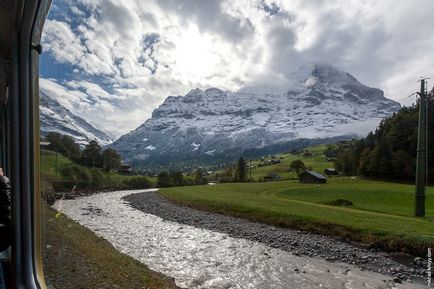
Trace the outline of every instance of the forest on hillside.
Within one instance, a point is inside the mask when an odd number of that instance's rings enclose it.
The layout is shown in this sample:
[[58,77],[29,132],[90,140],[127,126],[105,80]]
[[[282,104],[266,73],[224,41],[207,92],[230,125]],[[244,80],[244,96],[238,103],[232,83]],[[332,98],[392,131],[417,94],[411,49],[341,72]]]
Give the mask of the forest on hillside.
[[[336,157],[335,164],[335,168],[346,175],[358,175],[369,178],[400,181],[409,182],[414,181],[416,162],[417,146],[417,136],[419,109],[419,103],[409,107],[404,107],[398,112],[389,117],[382,120],[378,127],[374,132],[370,132],[365,138],[340,143],[335,149],[329,149],[324,153],[332,154]],[[434,182],[434,152],[431,148],[434,143],[434,89],[429,93],[428,100],[428,115],[427,119],[428,127],[428,182]]]

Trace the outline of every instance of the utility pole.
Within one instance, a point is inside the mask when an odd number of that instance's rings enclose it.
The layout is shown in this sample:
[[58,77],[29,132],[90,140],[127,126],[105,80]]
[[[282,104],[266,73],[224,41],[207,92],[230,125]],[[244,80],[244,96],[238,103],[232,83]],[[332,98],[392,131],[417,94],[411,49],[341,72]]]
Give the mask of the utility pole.
[[58,178],[58,155],[57,148],[56,146],[55,153],[55,177],[57,181]]
[[419,107],[418,135],[417,148],[416,173],[415,198],[415,204],[414,213],[416,217],[425,217],[425,193],[427,178],[426,170],[427,164],[427,98],[425,86],[426,84],[426,80],[421,78],[421,85],[419,94],[420,98]]

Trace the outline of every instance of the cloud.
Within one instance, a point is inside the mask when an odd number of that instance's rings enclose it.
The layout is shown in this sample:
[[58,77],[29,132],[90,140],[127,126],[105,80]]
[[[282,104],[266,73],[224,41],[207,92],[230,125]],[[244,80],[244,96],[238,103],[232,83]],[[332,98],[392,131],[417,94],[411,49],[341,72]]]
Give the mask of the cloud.
[[[431,15],[434,1],[422,0],[419,4],[425,8],[420,9],[410,2],[396,4],[393,0],[376,1],[372,0],[334,0],[330,1],[304,0],[241,0],[237,1],[201,0],[150,0],[145,2],[137,0],[112,1],[108,0],[61,0],[55,3],[44,28],[43,41],[44,48],[56,63],[70,65],[69,79],[60,78],[43,80],[44,86],[57,91],[61,100],[74,111],[102,127],[110,125],[118,136],[135,128],[148,118],[153,110],[168,96],[184,94],[194,87],[205,88],[214,86],[235,91],[243,86],[263,84],[284,86],[290,73],[302,65],[311,62],[328,62],[354,75],[365,84],[383,89],[388,97],[401,100],[418,88],[415,82],[419,76],[430,76],[434,62],[428,51],[434,46],[434,31],[417,28],[434,26],[434,19]],[[80,100],[83,104],[72,104]],[[72,95],[66,100],[67,93]]]
[[50,95],[54,95],[60,104],[71,110],[73,110],[76,106],[81,105],[79,106],[84,106],[90,102],[87,99],[87,95],[81,91],[77,90],[70,89],[60,84],[54,79],[47,79],[41,78],[39,82],[40,84],[40,89]]
[[68,23],[61,21],[48,19],[45,24],[44,29],[44,39],[43,43],[46,50],[53,54],[54,58],[61,63],[67,63],[73,65],[79,64],[81,58],[86,52],[86,48],[82,44],[80,39],[72,30]]
[[[134,101],[129,101],[119,104],[115,101],[122,101],[128,93],[124,93],[122,96],[114,94],[110,94],[98,85],[87,81],[70,81],[66,83],[60,83],[53,79],[48,79],[40,78],[40,87],[43,92],[55,98],[64,106],[79,116],[85,119],[106,131],[111,135],[118,136],[125,132],[125,130],[129,128],[127,124],[132,123],[136,126],[143,121],[143,114],[137,108]],[[128,111],[128,113],[122,113],[122,111]]]

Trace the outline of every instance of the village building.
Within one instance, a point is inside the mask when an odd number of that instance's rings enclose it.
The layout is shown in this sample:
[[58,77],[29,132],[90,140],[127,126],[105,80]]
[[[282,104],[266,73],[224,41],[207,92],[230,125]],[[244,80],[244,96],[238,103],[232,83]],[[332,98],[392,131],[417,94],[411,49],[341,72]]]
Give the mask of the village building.
[[272,172],[268,174],[264,177],[264,181],[276,181],[281,180],[281,176],[276,173]]
[[303,172],[302,172],[299,177],[299,181],[302,183],[325,183],[327,182],[327,178],[323,175],[319,173],[313,171],[309,171],[307,170]]
[[324,174],[329,175],[338,175],[339,173],[336,169],[332,168],[327,168],[324,170]]
[[118,173],[120,174],[131,175],[133,173],[133,169],[130,165],[126,164],[122,164],[120,168],[118,169]]

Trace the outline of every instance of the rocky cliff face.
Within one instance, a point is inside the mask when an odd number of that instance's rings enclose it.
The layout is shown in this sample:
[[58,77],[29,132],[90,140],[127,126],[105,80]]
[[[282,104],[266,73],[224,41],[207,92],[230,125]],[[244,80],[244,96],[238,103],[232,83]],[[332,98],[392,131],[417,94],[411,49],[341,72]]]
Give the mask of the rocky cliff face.
[[226,91],[216,88],[210,88],[205,90],[195,89],[183,96],[170,96],[153,112],[152,117],[135,130],[123,136],[111,145],[115,149],[127,160],[138,163],[150,163],[167,162],[171,160],[186,160],[203,156],[220,156],[232,152],[239,153],[246,149],[270,146],[277,143],[303,138],[322,138],[347,135],[362,134],[375,127],[381,118],[388,116],[400,108],[400,104],[386,98],[381,90],[365,86],[348,73],[340,71],[328,65],[307,65],[289,75],[290,82],[285,89],[266,87],[247,87],[235,92]]
[[43,91],[40,91],[40,116],[41,134],[45,135],[51,132],[56,132],[61,134],[70,136],[79,144],[83,146],[87,144],[91,140],[95,140],[102,145],[107,145],[113,142],[104,132],[100,131],[83,119],[75,115],[52,97],[48,95]]

